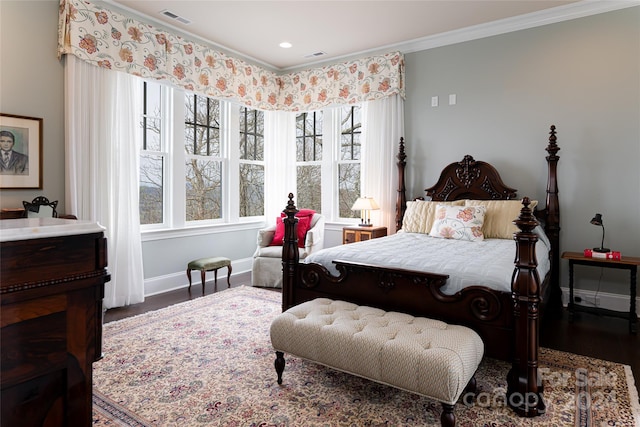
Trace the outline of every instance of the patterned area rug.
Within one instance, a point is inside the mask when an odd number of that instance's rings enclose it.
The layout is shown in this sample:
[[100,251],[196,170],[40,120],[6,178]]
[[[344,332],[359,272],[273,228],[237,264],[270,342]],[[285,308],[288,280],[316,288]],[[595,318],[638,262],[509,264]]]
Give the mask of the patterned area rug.
[[[304,360],[288,357],[282,386],[277,385],[274,364],[275,356],[270,344],[269,331],[271,320],[280,313],[281,293],[252,287],[238,287],[138,316],[104,324],[104,358],[94,364],[94,426],[197,426],[201,425],[236,426],[438,426],[442,405],[432,400],[329,369]],[[455,410],[458,426],[640,426],[640,410],[632,373],[628,366],[542,348],[540,354],[547,410],[544,415],[531,419],[518,418],[505,404],[507,363],[485,358],[476,375],[479,387],[477,400],[468,406],[458,402]]]

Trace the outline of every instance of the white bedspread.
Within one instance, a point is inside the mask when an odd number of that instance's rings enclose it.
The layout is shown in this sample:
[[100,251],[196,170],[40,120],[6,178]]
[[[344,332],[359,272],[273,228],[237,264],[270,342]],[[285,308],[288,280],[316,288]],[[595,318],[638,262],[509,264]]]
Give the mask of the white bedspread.
[[[323,265],[336,276],[338,273],[332,261],[339,260],[357,263],[365,263],[387,267],[430,272],[450,275],[447,283],[441,288],[443,293],[451,295],[467,286],[481,285],[500,291],[511,292],[511,283],[514,266],[516,244],[514,240],[502,239],[488,239],[478,242],[433,238],[425,234],[400,232],[390,236],[323,249],[306,258],[304,263],[318,263]],[[550,268],[548,240],[539,227],[537,231],[540,236],[536,246],[536,255],[538,263],[538,272],[541,282]]]

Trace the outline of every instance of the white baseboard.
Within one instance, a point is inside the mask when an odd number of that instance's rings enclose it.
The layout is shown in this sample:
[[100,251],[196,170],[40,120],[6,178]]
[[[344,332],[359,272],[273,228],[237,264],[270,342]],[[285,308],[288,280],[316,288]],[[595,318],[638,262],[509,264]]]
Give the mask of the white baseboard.
[[[188,279],[186,275],[186,270],[161,276],[145,279],[144,290],[145,288],[145,297],[159,294],[170,291],[181,289],[185,289],[189,287]],[[232,260],[232,266],[231,281],[235,274],[244,273],[251,271],[252,265],[252,258],[237,260]],[[218,271],[218,286],[226,287],[227,269],[223,268]],[[214,274],[207,274],[206,286],[210,285],[213,286]],[[200,273],[193,273],[192,278],[194,284],[200,284]]]
[[[577,296],[582,300],[576,303],[587,307],[596,308],[600,308],[620,312],[624,312],[628,313],[630,309],[630,299],[628,295],[624,295],[602,292],[598,292],[590,290],[574,289],[574,300]],[[569,288],[561,287],[563,304],[566,308],[568,304],[569,298]],[[640,305],[640,297],[636,297],[636,314]]]

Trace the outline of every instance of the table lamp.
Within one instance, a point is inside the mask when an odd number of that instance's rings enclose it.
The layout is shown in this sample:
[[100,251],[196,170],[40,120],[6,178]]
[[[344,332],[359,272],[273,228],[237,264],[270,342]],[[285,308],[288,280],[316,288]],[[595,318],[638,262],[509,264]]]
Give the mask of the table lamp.
[[601,246],[598,248],[593,248],[593,251],[601,253],[605,253],[610,252],[610,248],[605,248],[604,245],[605,230],[603,225],[602,216],[600,213],[596,213],[594,217],[591,219],[590,223],[597,226],[601,226],[602,228],[602,237]]
[[379,207],[373,198],[365,197],[359,197],[356,201],[350,210],[360,210],[361,221],[359,226],[365,226],[369,227],[372,226],[370,219],[370,211],[379,209]]

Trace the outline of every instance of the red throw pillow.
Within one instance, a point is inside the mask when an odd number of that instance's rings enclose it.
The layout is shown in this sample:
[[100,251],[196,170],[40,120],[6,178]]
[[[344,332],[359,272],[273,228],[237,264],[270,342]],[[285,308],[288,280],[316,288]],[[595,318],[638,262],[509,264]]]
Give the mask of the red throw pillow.
[[[294,216],[299,217],[309,216],[312,217],[315,212],[315,211],[311,209],[300,209],[299,212]],[[285,216],[283,212],[281,216]]]
[[[298,247],[303,248],[305,245],[305,239],[307,231],[309,230],[312,217],[315,211],[309,210],[301,210],[301,212],[305,211],[306,215],[301,217],[300,212],[295,216],[298,217],[297,229],[298,241]],[[270,246],[282,246],[284,238],[284,224],[283,222],[284,212],[281,217],[276,219],[276,229]]]
[[300,217],[297,225],[298,245],[299,248],[305,248],[305,242],[306,234],[310,227],[312,216],[303,216],[305,217]]
[[276,220],[276,229],[271,244],[270,242],[270,246],[281,246],[283,245],[284,233],[284,228],[283,217],[277,217]]

